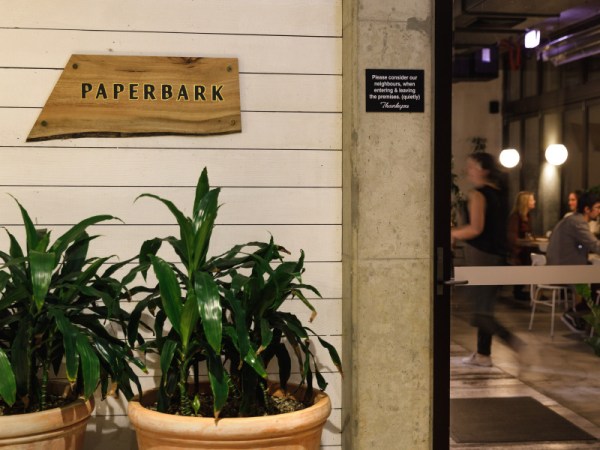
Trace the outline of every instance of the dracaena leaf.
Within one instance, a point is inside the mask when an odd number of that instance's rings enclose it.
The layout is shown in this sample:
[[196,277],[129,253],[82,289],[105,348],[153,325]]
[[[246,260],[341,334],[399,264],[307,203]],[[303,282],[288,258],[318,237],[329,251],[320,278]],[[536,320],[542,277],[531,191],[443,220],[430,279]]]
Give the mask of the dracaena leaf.
[[81,271],[85,264],[86,259],[89,246],[89,242],[93,239],[84,232],[79,240],[78,239],[66,249],[61,271],[60,270],[61,276],[75,273]]
[[327,382],[316,366],[315,364],[315,375],[317,379],[317,383],[319,387],[319,389],[324,390],[325,390],[328,384]]
[[26,235],[27,247],[28,251],[37,247],[38,242],[39,238],[37,232],[33,223],[28,213],[24,207],[13,196],[13,198],[18,205],[20,209],[23,221],[25,227]]
[[2,292],[10,279],[10,275],[7,273],[3,271],[0,271],[0,292]]
[[257,374],[262,378],[266,379],[268,375],[263,364],[262,363],[255,350],[250,346],[244,357],[244,361],[251,367],[252,367]]
[[16,384],[15,375],[13,371],[9,360],[5,352],[0,347],[0,399],[3,399],[9,406],[13,405],[16,399]]
[[194,282],[194,289],[200,316],[202,324],[207,340],[214,351],[219,353],[221,348],[222,334],[222,309],[218,287],[211,275],[205,272],[197,272]]
[[9,237],[10,243],[10,249],[9,247],[10,256],[14,258],[22,257],[25,255],[24,254],[21,247],[15,237],[7,230],[6,231]]
[[308,335],[305,329],[299,319],[294,315],[290,313],[279,312],[278,314],[286,323],[289,330],[298,338],[304,340],[308,339]]
[[158,238],[145,241],[140,248],[139,257],[140,266],[142,267],[141,272],[146,281],[147,270],[151,263],[150,256],[156,256],[156,255],[162,244],[162,240]]
[[50,251],[55,253],[56,257],[56,263],[57,265],[63,253],[69,245],[83,234],[88,226],[104,221],[116,219],[117,220],[121,220],[116,217],[109,215],[96,215],[83,220],[72,227],[55,241],[50,248]]
[[91,397],[96,389],[100,376],[100,365],[98,357],[94,351],[85,334],[77,333],[76,345],[80,358],[83,378],[84,392],[85,399]]
[[227,401],[229,390],[229,378],[222,364],[220,357],[209,350],[207,362],[208,362],[208,371],[209,381],[214,400],[213,409],[214,417],[218,418],[221,410]]
[[127,326],[127,337],[129,345],[133,347],[137,337],[140,324],[141,316],[148,306],[153,300],[151,299],[144,299],[137,303],[129,318]]
[[181,326],[181,337],[184,353],[186,353],[187,347],[191,336],[196,326],[199,316],[198,305],[195,292],[189,291],[188,295],[182,311]]
[[194,271],[205,262],[211,235],[217,215],[218,205],[218,196],[221,189],[214,189],[206,194],[201,200],[200,205],[199,215],[194,217],[194,228],[193,257],[190,266],[190,270]]
[[71,383],[76,381],[79,368],[79,355],[77,351],[76,340],[76,335],[77,333],[75,328],[59,309],[51,308],[48,313],[55,318],[57,327],[61,333],[63,338],[63,343],[65,351],[66,367],[66,372],[67,378]]
[[163,203],[169,209],[176,219],[179,226],[181,241],[183,242],[183,246],[186,252],[186,259],[190,257],[193,240],[193,231],[191,222],[172,202],[155,195],[146,193],[138,196],[138,199],[144,197],[153,198]]
[[178,343],[170,339],[165,339],[164,343],[160,352],[160,365],[162,374],[162,378],[163,382],[167,380],[167,375],[176,351],[178,347]]
[[193,217],[197,217],[199,213],[201,200],[202,200],[209,190],[209,185],[207,172],[207,168],[205,167],[202,172],[198,180],[196,188],[193,212]]
[[29,254],[30,267],[31,271],[31,279],[33,294],[33,298],[38,310],[41,310],[50,286],[53,271],[55,267],[55,253],[50,253],[40,252],[32,250]]
[[260,320],[261,338],[261,348],[267,348],[271,342],[273,337],[273,331],[268,320],[263,318]]
[[11,364],[14,372],[17,384],[17,390],[19,394],[29,392],[31,380],[30,373],[30,362],[31,340],[33,329],[31,321],[31,317],[26,317],[18,322],[18,330],[12,343],[10,355]]
[[181,316],[182,312],[181,291],[176,275],[170,265],[165,261],[158,257],[151,257],[153,268],[159,282],[159,287],[164,310],[172,325],[181,337]]
[[235,330],[238,349],[243,358],[248,351],[250,345],[249,341],[248,330],[246,324],[246,312],[241,303],[229,290],[224,296],[230,305],[233,313],[232,318],[235,326]]
[[342,365],[341,358],[340,358],[338,353],[334,346],[329,343],[321,338],[317,336],[319,341],[321,345],[327,349],[332,360],[334,364],[340,373],[343,375]]
[[275,349],[275,355],[277,358],[279,377],[280,385],[285,389],[291,374],[291,359],[288,350],[283,343],[279,343]]

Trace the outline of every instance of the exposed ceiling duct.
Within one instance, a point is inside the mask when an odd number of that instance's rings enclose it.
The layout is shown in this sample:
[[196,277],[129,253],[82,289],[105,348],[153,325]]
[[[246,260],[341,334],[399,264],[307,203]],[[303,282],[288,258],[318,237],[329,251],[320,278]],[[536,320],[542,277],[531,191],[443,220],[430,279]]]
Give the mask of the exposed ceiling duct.
[[[511,67],[518,68],[520,64],[521,52],[525,51],[523,42],[525,33],[534,28],[540,31],[542,45],[546,45],[546,53],[540,53],[540,57],[555,64],[562,64],[596,54],[600,52],[600,0],[454,0],[454,54],[455,66],[462,66],[463,74],[468,61],[469,67],[474,67],[482,48],[496,48],[499,53],[507,52]],[[455,74],[455,81],[474,78],[483,80],[493,78],[487,74],[481,75],[471,71],[466,77]],[[562,38],[569,35],[568,39]]]
[[550,61],[556,66],[569,63],[574,61],[595,55],[600,53],[600,23],[573,34],[567,34],[552,41],[541,47],[539,54],[544,61]]

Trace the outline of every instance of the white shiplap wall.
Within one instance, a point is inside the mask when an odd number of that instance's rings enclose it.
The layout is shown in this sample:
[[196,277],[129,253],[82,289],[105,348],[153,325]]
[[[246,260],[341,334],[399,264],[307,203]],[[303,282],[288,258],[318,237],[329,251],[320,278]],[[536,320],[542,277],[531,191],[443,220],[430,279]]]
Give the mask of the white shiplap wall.
[[[22,238],[19,211],[7,192],[18,198],[39,225],[53,227],[55,236],[80,219],[93,214],[107,213],[119,216],[126,224],[114,223],[93,227],[103,237],[96,240],[91,251],[128,257],[136,253],[143,239],[172,234],[176,226],[164,207],[147,199],[132,203],[141,192],[152,192],[166,197],[183,207],[190,205],[197,176],[206,165],[212,186],[222,186],[221,207],[212,247],[214,255],[235,243],[268,238],[270,232],[297,257],[301,248],[307,253],[306,281],[318,286],[325,299],[313,299],[319,314],[312,328],[341,348],[341,0],[100,0],[0,0],[0,224]],[[238,57],[239,61],[243,133],[222,136],[196,137],[89,138],[29,143],[24,141],[71,53],[91,54]],[[136,445],[126,417],[126,402],[120,398],[97,403],[95,415],[88,427],[86,449],[133,449]],[[321,355],[334,410],[322,441],[324,448],[340,448],[341,377],[333,371],[326,355]],[[145,387],[154,385],[155,371],[142,379]],[[289,306],[303,318],[309,317],[299,304]],[[0,248],[7,247],[5,233],[0,234]]]

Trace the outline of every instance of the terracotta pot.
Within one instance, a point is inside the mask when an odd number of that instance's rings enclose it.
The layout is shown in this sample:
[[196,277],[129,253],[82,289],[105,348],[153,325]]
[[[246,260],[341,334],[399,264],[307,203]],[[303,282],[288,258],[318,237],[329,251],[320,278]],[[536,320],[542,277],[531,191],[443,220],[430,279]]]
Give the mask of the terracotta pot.
[[212,418],[177,416],[153,411],[142,406],[155,404],[157,389],[144,392],[142,404],[135,398],[129,402],[128,415],[131,422],[136,431],[139,450],[180,450],[189,449],[212,450],[260,449],[279,450],[316,450],[320,448],[322,430],[331,410],[331,402],[327,395],[320,392],[316,394],[314,405],[303,410],[272,416],[240,418],[224,418],[216,421]]
[[0,449],[21,450],[83,450],[83,445],[85,429],[94,407],[94,402],[92,398],[87,401],[79,399],[65,406],[40,412],[0,417]]

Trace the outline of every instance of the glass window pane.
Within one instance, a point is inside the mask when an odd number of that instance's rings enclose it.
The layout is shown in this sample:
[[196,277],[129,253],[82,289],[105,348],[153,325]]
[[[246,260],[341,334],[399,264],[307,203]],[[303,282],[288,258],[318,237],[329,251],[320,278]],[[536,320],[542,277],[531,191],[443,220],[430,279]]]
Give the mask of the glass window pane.
[[584,132],[584,118],[582,109],[577,109],[569,110],[564,113],[564,137],[563,144],[567,147],[568,153],[567,161],[562,165],[562,184],[561,209],[561,215],[569,210],[566,204],[569,192],[584,188],[583,169],[584,147],[585,143]]
[[541,66],[542,70],[543,82],[543,92],[548,92],[560,89],[560,72],[559,68],[554,66],[551,62],[544,62]]
[[[524,140],[523,150],[521,154],[522,158],[521,170],[524,175],[522,189],[537,193],[538,177],[540,165],[539,150],[539,118],[536,116],[525,119]],[[533,228],[535,234],[541,234],[541,225],[538,214],[534,214],[533,219]]]
[[[527,174],[535,174],[539,169],[540,162],[539,149],[539,120],[537,116],[525,119],[524,142],[522,157],[522,170]],[[524,179],[524,190],[537,190],[537,180],[533,179],[529,176]]]
[[525,97],[534,96],[538,94],[537,76],[538,76],[537,69],[537,57],[535,52],[522,52],[523,58],[522,62],[523,66],[523,96]]
[[561,170],[560,166],[554,166],[545,161],[545,149],[552,144],[562,144],[562,123],[561,114],[557,112],[553,112],[542,115],[543,125],[542,124],[543,138],[540,155],[544,162],[540,166],[540,171],[538,187],[538,202],[536,207],[538,217],[541,216],[542,222],[542,232],[545,233],[553,228],[560,219],[561,191]]
[[595,81],[600,80],[600,55],[596,55],[586,59],[585,63],[587,67],[587,81]]
[[508,128],[508,136],[506,148],[513,148],[518,150],[521,157],[521,163],[515,167],[507,170],[508,174],[508,194],[511,201],[515,198],[517,194],[521,189],[520,182],[520,178],[523,154],[521,143],[521,120],[510,121]]
[[512,101],[519,100],[520,96],[521,82],[520,83],[521,72],[518,68],[517,70],[512,70],[508,64],[503,71],[504,75],[507,79],[507,93],[508,101]]
[[597,169],[600,167],[600,105],[594,105],[589,108],[588,119],[588,125],[589,129],[588,136],[588,159],[587,163],[588,177],[588,187],[591,187],[600,185],[600,170]]
[[583,81],[582,72],[582,61],[580,60],[574,62],[568,63],[561,66],[561,73],[562,87],[567,88],[576,86],[580,85]]
[[521,120],[514,120],[509,123],[508,132],[508,137],[507,148],[515,148],[521,152]]

